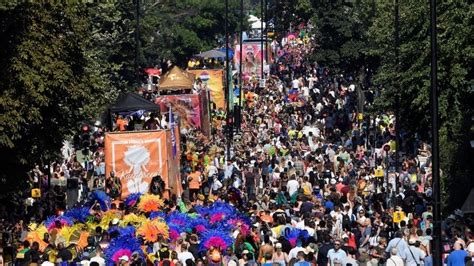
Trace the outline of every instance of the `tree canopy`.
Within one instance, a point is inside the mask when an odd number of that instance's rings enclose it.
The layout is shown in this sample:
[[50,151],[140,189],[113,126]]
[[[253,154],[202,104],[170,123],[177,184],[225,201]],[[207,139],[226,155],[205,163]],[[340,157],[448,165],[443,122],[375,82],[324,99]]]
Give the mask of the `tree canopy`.
[[[186,59],[198,52],[217,47],[224,34],[224,2],[216,0],[198,1],[172,1],[140,2],[139,44],[135,43],[137,17],[135,1],[124,1],[97,3],[87,2],[75,4],[55,3],[42,4],[33,2],[5,3],[0,5],[0,156],[9,167],[0,169],[0,177],[3,183],[2,189],[9,189],[5,184],[18,185],[11,180],[23,180],[25,173],[36,164],[45,164],[58,159],[63,142],[77,132],[82,122],[98,116],[105,106],[116,99],[120,91],[135,90],[139,85],[138,73],[140,68],[158,65],[165,58],[184,65]],[[233,33],[238,26],[239,4],[230,0],[229,13],[229,32]],[[138,47],[138,60],[136,60],[136,47]]]

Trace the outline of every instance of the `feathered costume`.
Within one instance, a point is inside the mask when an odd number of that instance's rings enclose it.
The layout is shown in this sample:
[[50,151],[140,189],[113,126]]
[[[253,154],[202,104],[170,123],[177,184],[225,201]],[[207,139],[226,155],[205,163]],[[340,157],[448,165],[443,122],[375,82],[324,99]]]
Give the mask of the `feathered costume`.
[[141,193],[132,193],[128,195],[124,202],[124,204],[128,207],[134,207],[138,203],[140,199],[143,194]]
[[302,230],[300,229],[287,227],[284,231],[283,233],[283,237],[287,240],[288,240],[292,247],[294,247],[297,245],[298,241],[305,241],[309,238],[309,234],[307,230]]
[[164,203],[160,196],[156,195],[149,194],[145,194],[140,197],[140,200],[138,204],[138,209],[141,211],[145,213],[150,213],[152,212],[161,210],[164,205]]
[[91,203],[94,204],[95,202],[99,203],[100,206],[102,211],[105,211],[109,209],[110,208],[111,200],[111,199],[104,191],[96,190],[91,193]]
[[[221,262],[221,252],[233,244],[232,236],[237,229],[242,235],[249,235],[251,222],[247,216],[242,214],[233,205],[219,200],[209,207],[195,206],[195,212],[190,213],[176,211],[169,213],[163,212],[164,201],[158,196],[146,194],[131,194],[125,201],[125,205],[128,210],[135,208],[140,212],[128,213],[122,217],[122,212],[110,209],[110,198],[103,191],[94,191],[85,206],[68,210],[63,215],[50,217],[41,224],[31,224],[27,238],[30,242],[37,241],[40,245],[40,250],[44,250],[49,244],[41,240],[45,232],[49,232],[53,241],[63,241],[65,245],[81,249],[87,247],[87,239],[89,235],[94,234],[97,226],[108,231],[112,239],[104,251],[107,261],[107,265],[112,265],[117,263],[121,257],[125,256],[130,259],[133,253],[136,252],[145,259],[149,256],[144,255],[154,242],[173,243],[184,233],[191,234],[197,234],[200,241],[200,251],[209,251],[209,257],[212,261]],[[306,237],[302,230],[290,229],[284,234],[289,238],[290,242],[295,243],[297,238]],[[98,203],[103,211],[100,216],[94,216],[90,214],[90,207]],[[116,217],[120,223],[111,223]],[[52,252],[51,257],[56,257]]]
[[136,252],[143,257],[144,255],[139,242],[136,238],[128,236],[121,236],[113,239],[104,253],[106,254],[107,265],[114,265],[118,262],[121,257],[126,256],[130,260],[134,252]]
[[159,220],[148,220],[137,229],[137,234],[141,236],[145,241],[150,243],[157,242],[159,238],[166,240],[169,239],[169,229],[168,225],[164,222]]

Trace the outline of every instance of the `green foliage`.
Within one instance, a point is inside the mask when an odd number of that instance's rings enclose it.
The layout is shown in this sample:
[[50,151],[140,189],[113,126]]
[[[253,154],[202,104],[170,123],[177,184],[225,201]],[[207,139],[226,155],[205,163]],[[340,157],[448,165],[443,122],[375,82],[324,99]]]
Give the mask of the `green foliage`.
[[103,92],[97,84],[103,78],[98,71],[94,71],[94,64],[90,53],[89,22],[83,15],[83,6],[40,5],[25,3],[9,9],[1,10],[0,19],[1,28],[0,33],[0,89],[0,156],[7,160],[3,162],[10,167],[1,168],[0,177],[17,178],[35,163],[44,162],[56,159],[64,139],[77,129],[77,123],[89,116],[85,111],[95,98],[99,98]]
[[[469,146],[469,128],[474,111],[472,90],[473,82],[473,32],[472,25],[473,5],[462,1],[449,1],[440,3],[437,10],[438,20],[438,62],[440,137],[440,160],[443,173],[442,177],[446,196],[444,203],[448,209],[461,205],[473,184],[471,176],[474,169],[473,151]],[[369,31],[369,38],[374,41],[370,54],[381,59],[375,77],[375,83],[382,87],[381,96],[377,101],[379,110],[395,110],[396,104],[396,97],[400,97],[401,116],[399,120],[403,130],[413,133],[418,132],[424,140],[430,141],[429,129],[430,125],[430,36],[429,5],[413,1],[400,1],[400,63],[397,67],[394,43],[394,3],[382,2],[377,5],[376,17]]]
[[[194,54],[221,46],[225,45],[224,41],[225,1],[219,0],[195,0],[191,1],[177,1],[174,3],[166,3],[148,6],[144,4],[142,18],[143,22],[141,30],[141,42],[145,60],[140,63],[148,66],[158,64],[161,59],[170,59],[175,63],[181,65],[185,65],[188,59]],[[235,34],[240,22],[240,1],[229,1],[229,11],[228,15],[229,21],[229,31],[231,39],[234,33]]]
[[[267,0],[267,18],[273,18],[276,31],[285,33],[291,28],[293,29],[301,23],[307,23],[313,15],[314,10],[312,4],[310,0]],[[260,17],[260,0],[256,5],[256,9],[258,10],[256,14]]]
[[315,13],[312,19],[317,48],[313,58],[323,65],[330,67],[339,72],[352,73],[356,73],[366,64],[369,45],[367,34],[367,30],[371,23],[373,18],[374,8],[372,1],[350,1],[338,0],[334,1],[318,0],[313,1]]
[[[107,105],[115,100],[120,91],[135,90],[139,84],[137,64],[139,68],[157,65],[164,59],[170,59],[179,64],[185,64],[187,58],[201,51],[217,47],[224,34],[224,0],[189,0],[185,1],[140,1],[140,28],[138,44],[136,38],[137,17],[135,1],[87,2],[79,4],[38,4],[30,2],[0,4],[0,155],[6,167],[0,169],[0,178],[10,185],[19,185],[12,180],[24,181],[25,173],[36,163],[46,163],[59,159],[59,152],[64,140],[76,133],[82,121],[97,118]],[[233,35],[240,19],[239,1],[229,1],[229,32]],[[10,189],[3,184],[1,189]],[[138,61],[135,55],[138,47]]]

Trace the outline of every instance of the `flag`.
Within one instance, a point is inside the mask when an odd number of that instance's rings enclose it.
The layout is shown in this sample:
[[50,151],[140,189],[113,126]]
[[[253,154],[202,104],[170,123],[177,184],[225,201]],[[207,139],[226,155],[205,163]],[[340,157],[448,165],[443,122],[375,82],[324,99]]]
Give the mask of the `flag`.
[[174,116],[170,105],[169,112],[169,123],[171,132],[172,150],[173,160],[176,156],[177,150],[177,145],[175,133],[175,125]]

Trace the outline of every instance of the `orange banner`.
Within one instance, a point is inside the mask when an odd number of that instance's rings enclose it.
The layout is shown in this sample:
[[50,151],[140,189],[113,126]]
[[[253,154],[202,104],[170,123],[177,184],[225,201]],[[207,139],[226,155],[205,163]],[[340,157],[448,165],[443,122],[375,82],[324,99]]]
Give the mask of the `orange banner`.
[[108,177],[113,170],[116,176],[120,179],[122,186],[122,198],[126,197],[131,193],[147,193],[149,190],[149,184],[154,176],[160,175],[168,189],[168,148],[167,131],[161,131],[136,132],[118,133],[108,133],[105,137],[105,148],[106,172]]
[[225,109],[225,97],[223,81],[223,73],[224,73],[222,69],[198,69],[194,70],[188,70],[188,72],[195,74],[197,78],[199,78],[206,84],[210,91],[211,97],[211,102],[214,102],[217,108]]

